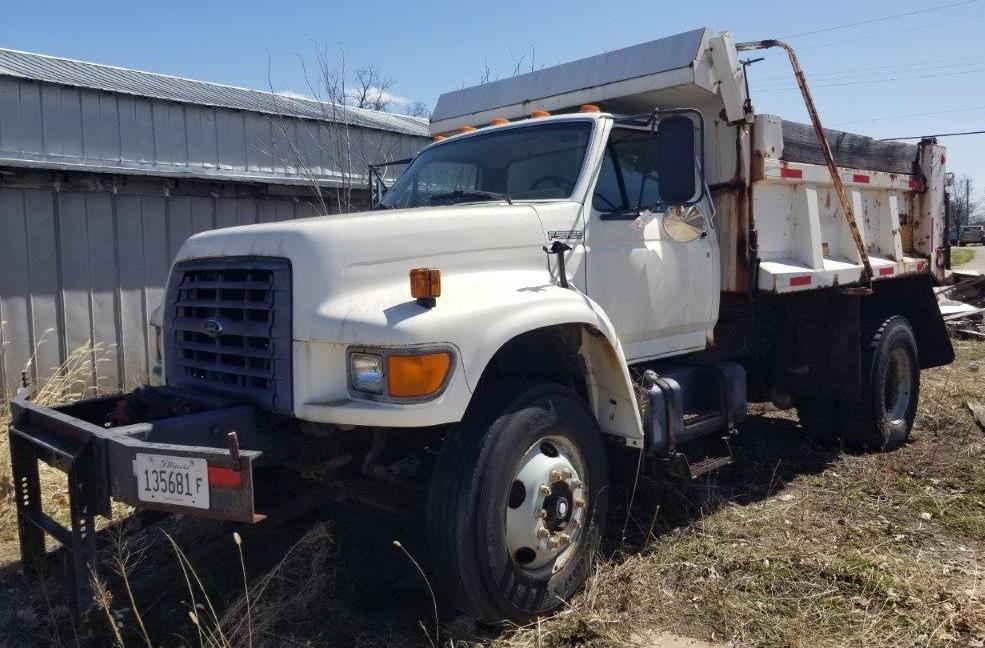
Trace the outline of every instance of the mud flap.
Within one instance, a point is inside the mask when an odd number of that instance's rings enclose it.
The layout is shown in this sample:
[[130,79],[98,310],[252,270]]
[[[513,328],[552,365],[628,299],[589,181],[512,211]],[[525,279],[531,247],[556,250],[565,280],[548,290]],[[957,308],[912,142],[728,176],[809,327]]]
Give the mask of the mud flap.
[[906,318],[913,329],[917,344],[921,369],[947,365],[954,361],[955,354],[933,290],[933,286],[929,275],[921,274],[884,281],[873,282],[874,295],[867,299],[862,312],[886,315],[900,315]]
[[854,399],[858,396],[861,377],[860,332],[860,296],[831,290],[794,294],[785,298],[777,312],[777,320],[783,323],[779,330],[774,360],[777,391],[809,399]]

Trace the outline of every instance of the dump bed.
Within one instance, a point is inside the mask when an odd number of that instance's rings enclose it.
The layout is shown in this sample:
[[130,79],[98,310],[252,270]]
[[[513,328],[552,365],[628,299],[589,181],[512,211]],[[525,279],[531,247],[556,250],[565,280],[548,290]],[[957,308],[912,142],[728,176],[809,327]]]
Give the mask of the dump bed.
[[[791,292],[859,282],[864,266],[813,127],[767,115],[756,115],[751,98],[747,97],[744,70],[730,35],[699,29],[440,96],[431,123],[432,134],[449,133],[462,126],[485,127],[493,118],[524,119],[537,109],[555,113],[576,111],[581,104],[592,103],[613,114],[630,114],[670,108],[695,108],[703,114],[705,123],[705,174],[714,206],[707,204],[701,208],[712,211],[720,250],[722,290],[744,292],[754,288],[774,292]],[[945,151],[935,143],[880,142],[864,136],[828,130],[826,136],[876,281],[910,273],[929,272],[942,279],[946,238],[944,214]]]
[[[758,263],[753,279],[761,290],[785,292],[858,282],[863,267],[812,127],[765,114],[755,117],[751,177],[751,230]],[[835,159],[876,280],[917,272],[944,272],[937,262],[938,248],[944,244],[944,193],[945,155],[943,147],[930,142],[911,144],[878,141],[863,136],[829,130],[825,133]],[[742,215],[721,187],[715,198],[726,207],[722,212],[736,218]],[[723,246],[738,245],[737,241],[720,236]]]

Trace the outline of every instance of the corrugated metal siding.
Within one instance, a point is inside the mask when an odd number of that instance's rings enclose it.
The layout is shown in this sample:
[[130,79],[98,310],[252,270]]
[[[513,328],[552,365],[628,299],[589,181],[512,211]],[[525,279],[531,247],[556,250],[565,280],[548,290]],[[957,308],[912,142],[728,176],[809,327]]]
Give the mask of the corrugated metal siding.
[[361,182],[369,163],[410,157],[429,142],[423,136],[366,128],[340,126],[331,122],[163,100],[0,76],[0,166],[74,169],[130,175],[145,175],[304,184],[317,183],[327,186],[342,185],[344,179]]
[[0,186],[0,239],[4,242],[0,261],[0,320],[5,321],[0,338],[0,388],[8,395],[19,385],[20,374],[33,349],[38,348],[31,378],[42,379],[68,355],[91,339],[109,348],[108,360],[99,365],[100,386],[106,389],[125,388],[146,381],[154,342],[148,337],[149,315],[163,300],[163,289],[172,259],[185,239],[193,234],[213,228],[252,223],[282,221],[316,214],[309,189],[301,187],[252,187],[132,178],[121,186],[97,175],[34,173],[5,178]]
[[322,102],[237,87],[130,69],[0,48],[0,75],[76,87],[205,106],[221,107],[275,115],[286,115],[317,120],[330,120],[364,128],[376,129],[416,136],[427,136],[427,121],[419,118],[351,107],[336,107]]

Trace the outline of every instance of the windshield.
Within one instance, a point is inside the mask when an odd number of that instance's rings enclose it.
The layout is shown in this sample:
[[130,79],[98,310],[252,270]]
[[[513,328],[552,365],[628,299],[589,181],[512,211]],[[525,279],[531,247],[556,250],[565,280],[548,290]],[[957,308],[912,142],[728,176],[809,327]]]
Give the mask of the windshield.
[[582,120],[494,130],[436,146],[423,151],[386,194],[380,204],[384,207],[401,208],[470,202],[536,199],[564,199],[571,195],[582,167],[592,128],[592,121]]

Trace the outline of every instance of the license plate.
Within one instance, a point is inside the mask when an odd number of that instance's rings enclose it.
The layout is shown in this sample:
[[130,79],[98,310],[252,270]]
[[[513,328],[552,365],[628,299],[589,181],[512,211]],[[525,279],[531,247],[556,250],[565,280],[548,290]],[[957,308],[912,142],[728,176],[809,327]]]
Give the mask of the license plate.
[[184,506],[205,509],[209,509],[209,492],[207,462],[203,459],[138,453],[133,461],[134,471],[138,483],[137,494],[140,501]]

